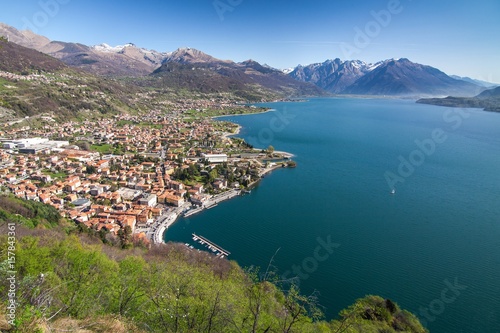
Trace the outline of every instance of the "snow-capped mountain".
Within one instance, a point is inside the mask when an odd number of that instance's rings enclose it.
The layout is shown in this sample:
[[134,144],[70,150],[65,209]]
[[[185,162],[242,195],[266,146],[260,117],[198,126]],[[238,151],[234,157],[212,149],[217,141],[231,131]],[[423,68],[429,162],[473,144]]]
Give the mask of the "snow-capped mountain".
[[92,46],[90,47],[96,51],[101,52],[117,53],[121,52],[127,47],[132,47],[136,46],[132,43],[128,43],[124,45],[111,46],[105,43],[103,43],[101,44]]
[[122,54],[134,57],[134,56],[140,61],[146,60],[147,63],[152,63],[159,66],[167,57],[169,53],[164,53],[156,51],[138,47],[132,43],[128,43],[123,45],[111,46],[105,43],[104,43],[90,47],[96,52],[105,53],[109,53]]
[[[468,80],[452,78],[435,68],[414,63],[406,59],[391,59],[371,64],[358,60],[343,61],[337,58],[323,62],[281,71],[251,60],[240,63],[217,59],[203,52],[189,47],[181,48],[169,53],[164,53],[138,47],[132,43],[115,46],[104,44],[89,46],[78,43],[72,43],[53,41],[29,31],[21,31],[4,24],[0,24],[0,35],[5,37],[22,46],[35,49],[61,60],[68,65],[79,68],[95,74],[109,76],[147,76],[153,73],[161,76],[165,85],[174,82],[176,86],[181,87],[187,83],[178,80],[187,80],[193,83],[186,85],[190,88],[203,90],[203,85],[211,87],[212,91],[221,91],[239,89],[257,83],[262,87],[292,94],[298,91],[304,95],[313,95],[322,94],[325,90],[332,93],[341,94],[427,96],[453,95],[458,96],[475,96],[485,89]],[[208,71],[212,71],[211,76],[202,76]],[[182,71],[182,75],[177,75],[177,71]],[[217,88],[214,82],[221,85]]]
[[94,52],[104,54],[113,54],[124,55],[132,59],[134,59],[147,65],[152,65],[153,70],[160,66],[164,62],[168,55],[169,54],[156,51],[138,47],[132,43],[128,43],[123,45],[111,46],[105,43],[104,43],[90,47]]
[[483,89],[475,84],[452,78],[435,68],[411,62],[407,59],[389,59],[372,64],[357,60],[344,61],[338,59],[328,60],[322,63],[317,63],[306,66],[298,66],[288,75],[302,82],[310,82],[330,92],[339,94],[376,95],[407,96],[440,96],[444,95],[467,96],[473,96],[479,94]]
[[232,91],[237,95],[245,96],[244,98],[253,100],[264,92],[279,92],[282,96],[325,95],[324,91],[312,84],[297,81],[278,70],[261,64],[253,60],[249,60],[237,63],[229,60],[223,60],[215,58],[201,51],[191,48],[181,48],[168,54],[161,67],[154,71],[151,77],[160,82],[171,87],[176,87],[181,89],[194,90],[211,93],[225,91]]
[[362,76],[380,66],[382,62],[374,64],[368,64],[360,60],[344,61],[338,59],[328,60],[322,63],[317,63],[306,66],[299,65],[287,74],[300,81],[313,83],[326,90],[333,93],[340,93]]
[[71,43],[56,41],[52,41],[45,37],[36,34],[30,31],[20,31],[13,27],[0,23],[0,35],[4,36],[21,46],[32,48],[61,60],[71,66],[78,67],[93,73],[104,75],[117,76],[136,76],[149,74],[161,65],[166,57],[166,53],[163,53],[138,47],[131,43],[115,46],[111,46],[105,43],[93,46],[89,46],[78,43]]
[[368,72],[351,85],[342,91],[343,93],[350,94],[377,95],[404,96],[475,96],[485,89],[472,83],[454,79],[447,75],[443,72],[433,67],[412,62],[406,58],[386,60],[376,68]]

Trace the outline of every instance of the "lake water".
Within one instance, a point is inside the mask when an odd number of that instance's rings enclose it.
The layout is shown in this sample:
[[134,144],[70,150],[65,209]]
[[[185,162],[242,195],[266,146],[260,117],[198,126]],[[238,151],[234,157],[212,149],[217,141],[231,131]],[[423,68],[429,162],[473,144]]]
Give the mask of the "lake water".
[[[230,258],[244,267],[254,265],[266,268],[274,254],[273,265],[286,277],[298,276],[303,294],[318,291],[327,319],[335,318],[340,310],[366,294],[375,294],[394,300],[402,307],[418,315],[431,332],[500,332],[500,114],[484,112],[476,109],[455,109],[416,104],[412,101],[373,99],[333,99],[314,99],[300,103],[278,103],[266,104],[277,111],[263,114],[223,118],[244,126],[240,135],[256,147],[273,147],[296,155],[297,168],[278,170],[267,176],[251,194],[225,202],[214,208],[176,223],[165,234],[165,240],[194,243],[191,239],[192,231],[202,235],[231,252]],[[320,245],[329,242],[331,246],[326,250]]]

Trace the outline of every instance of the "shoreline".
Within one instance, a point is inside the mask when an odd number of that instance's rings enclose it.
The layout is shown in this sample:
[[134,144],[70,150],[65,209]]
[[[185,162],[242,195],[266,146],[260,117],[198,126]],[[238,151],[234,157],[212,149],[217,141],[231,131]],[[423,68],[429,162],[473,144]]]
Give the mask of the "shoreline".
[[[164,239],[164,235],[168,228],[178,221],[182,217],[188,218],[192,215],[204,212],[204,210],[214,208],[220,203],[230,200],[244,193],[244,190],[238,189],[230,189],[230,190],[214,195],[207,200],[202,206],[195,208],[190,204],[184,204],[184,205],[173,209],[173,211],[163,215],[155,222],[151,228],[153,228],[153,233],[147,238],[150,238],[153,245],[165,243]],[[260,178],[247,185],[248,190],[255,188],[265,175],[269,174],[278,169],[285,169],[288,167],[283,167],[280,163],[259,173]],[[184,215],[191,211],[195,211],[187,216]],[[156,227],[157,221],[161,221]],[[146,235],[151,234],[149,231]]]
[[234,114],[214,116],[210,118],[215,119],[225,117],[242,116],[246,116],[264,114],[270,112],[274,112],[277,110],[272,108],[264,111],[252,113]]
[[[237,135],[241,132],[242,126],[238,124],[236,124],[237,126],[237,128],[235,132],[231,133],[227,132],[223,133],[222,138],[227,139],[228,139],[232,136],[236,136]],[[234,122],[233,124],[235,124]]]
[[[167,213],[159,217],[153,224],[146,233],[146,235],[151,241],[153,245],[165,243],[164,239],[164,235],[167,230],[171,226],[187,213],[194,210],[196,210],[188,216],[200,213],[207,209],[213,208],[223,201],[226,201],[238,196],[244,191],[240,189],[230,189],[230,190],[211,196],[202,206],[195,208],[191,204],[186,203],[179,207],[174,208]],[[286,168],[281,165],[281,163],[260,172],[258,179],[248,185],[246,188],[251,189],[255,187],[262,179],[266,175],[276,170]],[[254,113],[231,115],[224,115],[212,117],[210,118],[213,119],[222,117],[243,116],[262,114],[275,111],[277,110],[272,108],[265,111]],[[238,135],[243,127],[240,124],[232,123],[238,126],[234,133],[223,133],[221,137],[226,138]],[[280,154],[289,159],[296,156],[294,154],[283,151],[275,151],[274,153]],[[261,151],[264,149],[254,148],[255,151]]]
[[202,206],[195,208],[190,204],[185,204],[179,207],[175,208],[171,211],[161,216],[158,221],[155,222],[151,228],[153,229],[153,233],[149,232],[147,233],[153,245],[165,243],[164,239],[164,235],[168,228],[178,221],[180,217],[184,217],[184,214],[192,210],[198,210],[188,216],[190,216],[204,211],[204,210],[212,208],[216,206],[220,203],[231,199],[241,194],[241,190],[237,189],[230,189],[230,190],[214,195],[207,200]]
[[[201,206],[196,208],[192,208],[193,206],[187,203],[179,207],[174,208],[173,210],[161,216],[150,228],[153,229],[153,232],[148,231],[145,236],[151,235],[147,238],[150,238],[153,245],[165,243],[164,239],[164,235],[168,228],[178,221],[182,217],[188,218],[189,216],[201,213],[205,210],[216,207],[219,203],[230,200],[244,193],[244,190],[238,189],[229,189],[229,190],[212,196]],[[280,164],[268,168],[259,173],[259,178],[251,183],[245,188],[249,190],[254,188],[262,179],[265,175],[269,174],[278,169],[285,169],[288,167],[284,167]],[[186,216],[184,215],[192,210],[196,211]],[[288,155],[293,156],[292,154],[287,153]]]
[[[279,154],[283,155],[284,158],[290,158],[295,157],[297,156],[293,154],[285,151],[274,151],[273,154]],[[258,148],[253,148],[257,153],[257,151],[259,152],[266,149]]]
[[281,165],[276,165],[274,166],[269,168],[260,173],[259,174],[260,178],[251,183],[247,186],[248,189],[252,189],[253,188],[263,179],[265,175],[269,174],[278,169],[285,169],[288,167],[284,167]]

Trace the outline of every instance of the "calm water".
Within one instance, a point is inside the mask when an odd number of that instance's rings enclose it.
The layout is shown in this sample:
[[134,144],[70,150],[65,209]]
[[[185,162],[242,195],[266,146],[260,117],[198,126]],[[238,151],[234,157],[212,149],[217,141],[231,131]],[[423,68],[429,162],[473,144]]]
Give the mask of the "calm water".
[[[328,320],[337,316],[338,311],[366,294],[375,294],[395,300],[404,308],[418,314],[421,308],[430,308],[427,315],[418,315],[432,332],[500,332],[500,114],[469,109],[461,116],[460,110],[416,104],[412,101],[353,99],[314,99],[304,103],[275,103],[270,105],[278,111],[257,115],[225,118],[244,126],[240,135],[256,147],[267,147],[270,143],[277,149],[294,153],[298,165],[296,169],[278,170],[265,178],[251,194],[231,200],[201,214],[177,222],[164,236],[167,241],[191,242],[191,232],[199,233],[232,252],[230,257],[244,267],[255,265],[265,268],[278,249],[273,263],[282,274],[296,266],[302,267],[301,289],[305,294],[317,290]],[[393,196],[384,175],[389,171],[398,176],[399,155],[416,163],[412,175],[402,169],[404,183],[398,182]],[[318,238],[340,244],[327,257],[324,251],[317,252]],[[428,154],[419,153],[415,140],[427,143]],[[461,288],[455,291],[443,292],[447,287],[445,279]],[[432,150],[432,133],[439,130],[438,141]]]

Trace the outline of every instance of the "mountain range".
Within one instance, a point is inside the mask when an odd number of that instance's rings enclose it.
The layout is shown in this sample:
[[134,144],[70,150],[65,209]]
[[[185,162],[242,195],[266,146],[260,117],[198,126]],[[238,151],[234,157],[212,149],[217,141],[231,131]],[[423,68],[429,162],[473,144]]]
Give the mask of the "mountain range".
[[124,113],[150,110],[154,102],[140,96],[144,95],[144,90],[137,86],[123,81],[94,75],[83,70],[69,66],[61,61],[41,52],[15,44],[0,38],[0,119],[5,120],[14,117],[39,115],[43,113],[49,113],[61,117],[74,117],[81,113],[97,112],[102,114],[109,113]]
[[292,70],[285,70],[289,75],[300,81],[313,83],[329,92],[336,94],[368,95],[403,96],[411,97],[420,96],[474,96],[484,90],[487,85],[475,83],[470,79],[452,78],[436,68],[415,63],[407,59],[390,59],[371,64],[358,60],[343,61],[339,59],[330,60],[306,66],[298,66]]
[[298,81],[285,74],[280,70],[264,66],[255,61],[251,60],[237,63],[232,61],[216,59],[198,50],[190,48],[181,48],[168,54],[161,66],[148,76],[149,85],[158,87],[172,85],[184,89],[206,93],[230,92],[234,95],[247,100],[253,100],[266,99],[265,96],[274,96],[274,99],[291,96],[321,96],[326,94],[323,90],[312,84]]
[[10,41],[22,46],[34,49],[49,55],[62,61],[68,65],[83,69],[94,74],[112,76],[134,76],[147,75],[160,66],[166,54],[137,47],[131,43],[120,46],[114,47],[104,44],[93,46],[89,46],[78,43],[72,43],[57,41],[52,41],[43,36],[35,34],[28,30],[21,31],[0,22],[0,36],[7,37]]
[[20,31],[7,25],[0,23],[0,33],[14,43],[40,51],[60,60],[69,66],[81,69],[96,75],[116,78],[121,77],[129,77],[129,82],[134,82],[140,86],[146,85],[157,88],[167,88],[171,90],[188,90],[201,93],[229,93],[233,99],[245,101],[256,101],[274,99],[293,96],[308,95],[320,96],[326,94],[323,90],[312,84],[298,81],[285,74],[280,70],[263,66],[251,60],[239,63],[228,60],[217,59],[196,49],[188,48],[181,48],[172,52],[159,52],[138,47],[131,43],[114,47],[104,44],[94,46],[56,41],[51,41],[45,37],[37,35],[29,31]]
[[310,82],[315,84],[325,90],[336,94],[340,94],[347,88],[356,82],[360,78],[381,64],[379,63],[372,65],[358,60],[348,61],[343,61],[337,58],[333,60],[328,60],[322,63],[317,63],[304,66],[300,65],[293,69],[286,70],[287,74],[295,79],[304,82]]
[[[239,101],[259,101],[302,96],[324,96],[330,94],[371,95],[415,97],[440,97],[449,96],[474,97],[493,84],[468,78],[452,77],[435,68],[415,63],[407,59],[390,59],[371,64],[358,60],[343,61],[336,59],[286,70],[279,70],[259,63],[253,60],[238,62],[218,59],[194,48],[180,48],[172,52],[160,52],[139,47],[132,43],[116,46],[104,44],[89,46],[78,43],[54,41],[29,31],[21,31],[0,22],[0,36],[5,36],[9,41],[24,47],[36,50],[59,60],[60,64],[84,71],[100,78],[107,78],[140,88],[151,88],[173,92],[190,92],[195,95],[205,96],[217,94]],[[13,59],[1,60],[10,63],[16,60],[16,55]]]

